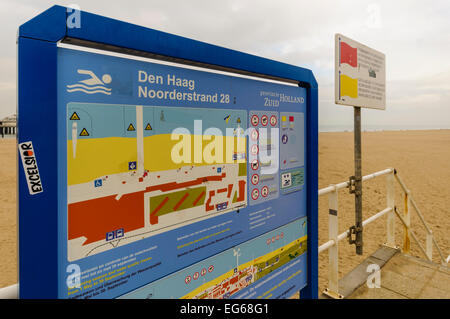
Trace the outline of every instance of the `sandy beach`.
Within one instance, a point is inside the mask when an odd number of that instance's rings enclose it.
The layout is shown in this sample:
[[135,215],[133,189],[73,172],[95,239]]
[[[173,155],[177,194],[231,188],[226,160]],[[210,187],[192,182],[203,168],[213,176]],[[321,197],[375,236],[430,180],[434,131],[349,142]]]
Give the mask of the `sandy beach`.
[[[436,130],[432,131],[410,131],[364,132],[362,136],[363,176],[390,167],[395,167],[411,191],[414,198],[434,233],[439,244],[445,255],[450,254],[450,211],[447,202],[450,197],[450,130]],[[16,152],[15,139],[0,140],[0,253],[1,259],[0,288],[17,282],[16,239]],[[353,150],[353,133],[349,132],[319,133],[319,188],[345,181],[354,173]],[[341,277],[374,251],[384,242],[386,237],[385,218],[381,218],[364,229],[364,256],[355,256],[354,247],[343,240],[340,244],[340,273]],[[363,209],[364,219],[386,207],[386,180],[384,176],[365,183],[363,189]],[[354,223],[354,198],[345,189],[339,192],[339,232],[343,232]],[[322,196],[319,200],[319,244],[328,240],[328,197]],[[325,251],[319,257],[319,289],[324,289],[327,284],[328,256]],[[414,213],[412,213],[412,226],[423,244],[425,240],[425,231]],[[403,201],[400,187],[396,186],[396,203],[403,211]],[[396,224],[397,244],[401,244],[403,230],[398,220]],[[417,245],[411,242],[412,254],[420,257],[420,251]],[[437,252],[433,251],[437,263]]]
[[10,285],[17,282],[17,238],[16,197],[16,187],[17,183],[16,172],[16,139],[10,138],[0,139],[0,228],[0,254],[1,258],[0,287]]
[[[450,130],[430,130],[428,131],[405,131],[363,132],[362,137],[362,174],[367,175],[391,167],[395,167],[411,193],[432,231],[445,256],[450,253],[450,209],[447,203],[450,196]],[[353,132],[342,132],[340,133],[319,133],[319,188],[345,181],[354,173],[353,144]],[[339,266],[340,278],[376,250],[386,239],[386,217],[382,217],[364,228],[364,256],[356,256],[354,245],[350,246],[346,240],[339,243]],[[363,184],[363,220],[386,208],[386,177],[378,177]],[[339,234],[354,224],[354,195],[349,195],[347,188],[339,191]],[[321,196],[319,200],[319,245],[328,240],[328,196]],[[326,251],[319,255],[319,289],[323,290],[327,285],[328,255]],[[424,247],[426,234],[416,214],[411,211],[411,226]],[[396,245],[402,245],[403,226],[396,217]],[[400,190],[400,186],[396,183],[396,204],[403,213],[403,194]],[[415,242],[411,238],[411,254],[424,258]],[[439,262],[438,253],[434,248],[433,256],[434,262]]]

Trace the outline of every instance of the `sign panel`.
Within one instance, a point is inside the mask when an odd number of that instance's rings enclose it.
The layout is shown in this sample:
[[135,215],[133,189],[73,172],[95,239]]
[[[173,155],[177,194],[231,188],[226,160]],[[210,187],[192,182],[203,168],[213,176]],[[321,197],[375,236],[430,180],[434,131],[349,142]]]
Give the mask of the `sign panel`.
[[[286,298],[303,288],[306,297],[315,297],[317,289],[317,96],[316,83],[310,71],[294,67],[85,13],[82,30],[59,28],[67,16],[57,5],[21,27],[19,35],[19,150],[21,157],[18,168],[19,184],[19,238],[20,298],[74,298]],[[74,38],[186,60],[191,59],[247,72],[295,79],[301,86],[196,67],[59,43],[62,38]],[[103,30],[121,30],[119,38],[111,38]],[[35,127],[36,118],[46,118],[46,124]],[[132,43],[137,38],[151,40]]]
[[340,34],[335,34],[335,103],[345,105],[369,108],[380,109],[384,110],[386,106],[385,98],[385,55],[382,53],[344,36]]

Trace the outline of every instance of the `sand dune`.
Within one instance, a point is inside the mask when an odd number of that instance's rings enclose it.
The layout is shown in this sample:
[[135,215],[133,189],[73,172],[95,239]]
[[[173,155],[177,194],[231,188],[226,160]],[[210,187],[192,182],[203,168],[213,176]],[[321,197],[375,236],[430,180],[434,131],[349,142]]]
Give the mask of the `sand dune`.
[[[363,174],[368,174],[390,167],[395,167],[404,180],[433,231],[445,255],[450,254],[450,209],[447,202],[450,197],[450,130],[428,131],[364,132],[362,138]],[[12,284],[17,281],[16,266],[16,145],[14,139],[0,140],[0,251],[2,271],[0,273],[0,287]],[[347,180],[354,170],[353,153],[353,133],[319,133],[319,188]],[[343,276],[384,242],[386,235],[384,217],[368,226],[364,231],[364,256],[355,256],[354,247],[343,240],[340,244],[340,275]],[[386,189],[385,177],[366,182],[363,189],[363,211],[364,219],[386,207],[385,193]],[[346,189],[339,192],[339,213],[340,219],[339,232],[344,231],[354,223],[354,199]],[[319,243],[326,242],[328,231],[328,198],[324,196],[319,199]],[[328,257],[326,252],[319,255],[319,288],[324,289],[327,283]],[[413,213],[412,224],[421,241],[425,241],[425,231]],[[396,187],[396,204],[403,210],[403,202],[400,188]],[[401,244],[402,236],[402,226],[396,221],[397,244]],[[416,244],[412,242],[412,254],[420,256],[420,251]],[[436,251],[434,251],[435,261],[438,261]]]

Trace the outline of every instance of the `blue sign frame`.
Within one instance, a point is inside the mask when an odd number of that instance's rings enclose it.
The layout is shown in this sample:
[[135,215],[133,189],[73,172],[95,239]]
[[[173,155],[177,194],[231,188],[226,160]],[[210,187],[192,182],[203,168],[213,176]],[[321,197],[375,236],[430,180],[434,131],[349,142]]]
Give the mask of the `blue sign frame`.
[[308,244],[307,267],[308,271],[307,286],[301,290],[301,298],[317,298],[318,284],[318,219],[317,215],[318,161],[318,85],[311,70],[298,67],[143,27],[81,11],[81,28],[70,28],[66,25],[69,14],[66,7],[54,6],[19,27],[18,39],[18,144],[32,141],[39,166],[39,173],[43,190],[37,194],[31,194],[25,171],[18,164],[19,244],[19,297],[24,298],[57,298],[58,286],[58,220],[58,198],[64,196],[63,191],[57,187],[61,149],[66,148],[58,140],[58,126],[45,123],[57,123],[57,43],[66,38],[76,39],[91,44],[123,49],[134,53],[167,58],[208,67],[256,76],[279,79],[296,83],[307,90],[305,122],[306,126],[306,168],[308,197],[306,205],[308,225],[307,232]]

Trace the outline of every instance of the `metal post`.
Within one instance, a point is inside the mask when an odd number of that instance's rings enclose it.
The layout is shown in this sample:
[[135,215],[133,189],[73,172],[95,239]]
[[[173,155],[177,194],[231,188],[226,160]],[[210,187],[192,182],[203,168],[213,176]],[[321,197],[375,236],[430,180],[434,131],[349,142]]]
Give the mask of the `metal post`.
[[405,220],[404,231],[403,249],[403,253],[408,254],[410,253],[410,231],[409,229],[411,221],[410,208],[410,201],[411,203],[410,196],[410,192],[408,189],[405,193],[404,202],[405,200],[404,220]]
[[335,244],[329,249],[329,289],[334,292],[338,293],[338,242],[337,238],[338,234],[338,219],[337,215],[338,211],[338,193],[336,189],[335,191],[329,194],[329,239],[333,240]]
[[392,211],[387,214],[387,241],[385,245],[392,248],[397,248],[395,244],[395,215],[394,211],[395,201],[395,194],[394,175],[394,171],[388,175],[386,180],[387,184],[387,198],[386,196],[387,207],[392,208]]
[[354,149],[355,171],[355,235],[356,254],[361,255],[363,254],[363,228],[362,221],[363,223],[362,212],[362,184],[361,151],[361,107],[354,107]]
[[338,234],[338,189],[336,188],[331,192],[329,194],[329,240],[331,240],[335,243],[328,249],[329,259],[329,281],[328,288],[325,289],[324,294],[332,298],[337,299],[341,299],[344,297],[339,294],[338,275],[338,261],[339,263],[338,254],[338,241],[339,243]]

